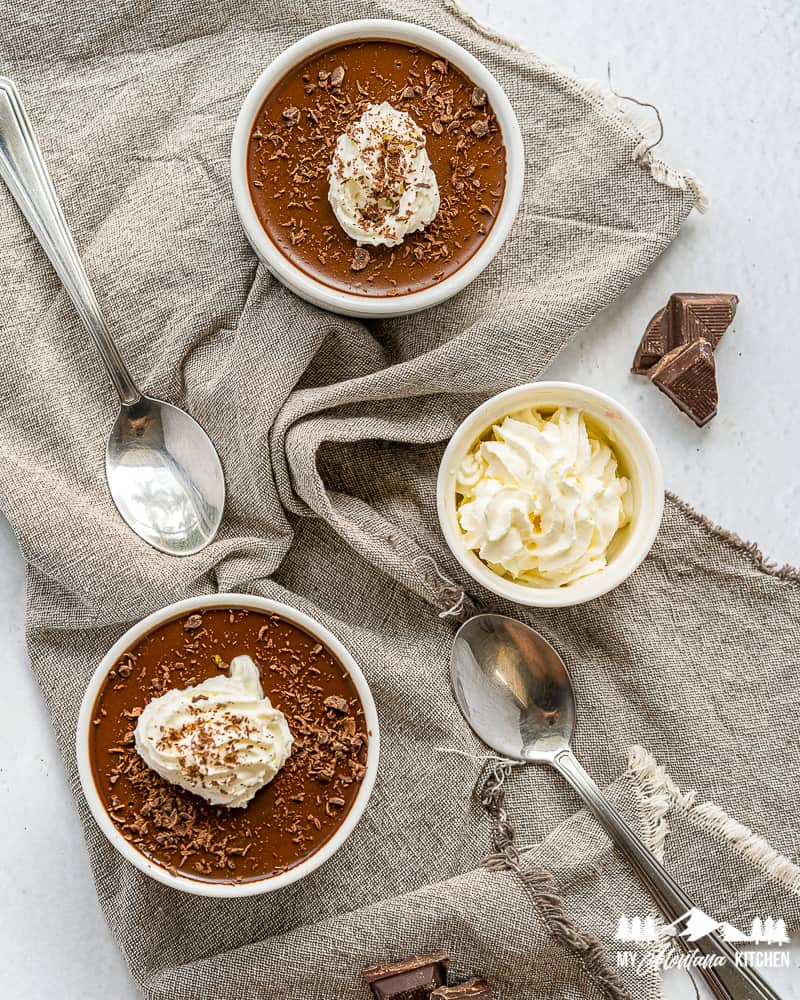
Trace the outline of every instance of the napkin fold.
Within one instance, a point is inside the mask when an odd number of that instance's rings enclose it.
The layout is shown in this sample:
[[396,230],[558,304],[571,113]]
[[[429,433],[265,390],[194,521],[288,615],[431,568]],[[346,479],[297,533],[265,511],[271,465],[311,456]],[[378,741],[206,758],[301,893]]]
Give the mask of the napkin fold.
[[[519,875],[480,866],[494,849],[491,822],[473,794],[482,764],[438,747],[485,753],[463,724],[450,694],[445,671],[455,623],[438,615],[472,599],[532,622],[560,648],[576,681],[581,714],[575,747],[590,772],[623,791],[630,745],[644,743],[675,778],[762,835],[787,862],[796,850],[798,695],[793,673],[800,627],[800,590],[794,570],[776,571],[672,499],[652,554],[628,582],[599,601],[574,609],[528,612],[476,594],[443,544],[435,519],[435,473],[444,443],[464,414],[489,393],[539,376],[569,337],[643,272],[676,235],[698,196],[689,178],[641,157],[642,135],[598,90],[476,29],[448,6],[415,0],[288,3],[172,0],[149,7],[123,0],[106,9],[70,0],[28,11],[3,31],[2,61],[19,86],[97,294],[144,390],[188,408],[220,447],[229,499],[220,535],[205,551],[179,561],[145,547],[117,517],[104,481],[103,452],[116,402],[78,320],[10,198],[0,197],[2,324],[0,331],[0,502],[28,562],[28,643],[83,819],[101,906],[146,998],[363,999],[362,965],[427,949],[450,951],[455,972],[488,974],[508,1000],[535,996],[600,997],[612,966],[616,906],[646,907],[637,885],[555,774],[516,768],[507,785],[508,805],[525,862],[549,870],[576,926],[607,944],[604,974],[556,937]],[[87,681],[105,651],[130,624],[174,599],[216,591],[250,591],[295,605],[321,620],[354,653],[375,693],[382,729],[382,764],[374,795],[360,825],[336,857],[299,885],[257,899],[217,901],[181,895],[150,880],[117,857],[95,826],[79,792],[73,746],[77,710]],[[227,176],[232,125],[247,88],[266,63],[296,38],[339,18],[395,16],[436,28],[471,49],[501,80],[521,120],[529,178],[515,229],[495,263],[459,297],[423,315],[363,324],[319,311],[293,297],[256,263],[235,215]],[[716,915],[774,904],[774,916],[797,922],[796,884],[776,879],[685,809],[670,805],[676,817],[666,859]],[[642,996],[641,984],[622,977],[632,996]]]

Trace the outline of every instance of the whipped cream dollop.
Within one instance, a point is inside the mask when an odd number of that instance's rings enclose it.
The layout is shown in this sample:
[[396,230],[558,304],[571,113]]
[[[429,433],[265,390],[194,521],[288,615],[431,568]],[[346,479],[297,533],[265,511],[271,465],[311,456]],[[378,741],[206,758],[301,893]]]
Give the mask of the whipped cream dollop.
[[174,689],[148,703],[140,715],[135,731],[135,747],[147,765],[168,781],[204,798],[216,806],[244,807],[262,787],[273,779],[290,755],[293,739],[284,714],[273,706],[263,692],[258,668],[249,656],[237,656],[232,660],[228,675],[221,674],[184,689]]
[[387,102],[369,105],[362,115],[338,139],[329,169],[329,200],[338,221],[346,233],[360,245],[398,246],[407,235],[425,227],[433,220],[439,210],[440,200],[437,180],[427,153],[425,133],[406,112],[400,111]]
[[478,441],[457,470],[458,517],[466,545],[497,573],[536,587],[563,586],[605,568],[607,551],[616,532],[630,520],[630,494],[628,481],[620,472],[614,450],[586,425],[582,411],[562,407],[546,417],[532,408],[506,417],[492,428],[491,439]]

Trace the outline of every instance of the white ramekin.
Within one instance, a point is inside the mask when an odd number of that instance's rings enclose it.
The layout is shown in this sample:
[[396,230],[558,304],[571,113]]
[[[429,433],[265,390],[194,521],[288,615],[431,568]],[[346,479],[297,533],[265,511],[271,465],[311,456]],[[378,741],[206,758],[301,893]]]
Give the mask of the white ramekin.
[[[385,19],[367,19],[340,23],[317,31],[299,40],[267,66],[249,92],[238,116],[232,141],[231,172],[234,201],[250,243],[261,260],[280,281],[300,297],[318,306],[343,315],[375,318],[404,315],[432,307],[451,297],[464,288],[481,273],[497,253],[509,232],[518,211],[523,188],[525,160],[522,138],[517,118],[501,86],[488,70],[466,50],[445,36],[411,23]],[[300,270],[281,253],[264,230],[253,207],[247,180],[247,148],[253,123],[265,99],[277,83],[294,67],[321,50],[338,43],[371,38],[394,40],[416,45],[443,57],[463,71],[472,81],[486,91],[503,135],[507,159],[505,192],[497,218],[487,238],[472,257],[452,275],[432,287],[406,295],[389,297],[368,297],[342,292],[322,284]]]
[[[379,756],[379,725],[374,701],[365,677],[349,653],[334,635],[312,618],[300,611],[281,603],[246,594],[215,594],[180,601],[150,615],[126,632],[107,653],[93,675],[83,698],[77,726],[76,747],[79,775],[86,801],[101,830],[119,853],[141,871],[158,881],[175,889],[198,895],[227,898],[255,895],[280,889],[307,876],[331,857],[348,838],[364,812],[375,782]],[[94,705],[106,676],[122,654],[145,634],[169,619],[210,607],[241,607],[264,613],[274,613],[301,627],[325,645],[346,669],[355,686],[363,708],[369,736],[366,771],[356,798],[342,824],[328,841],[306,860],[284,872],[264,879],[237,884],[206,882],[172,874],[143,855],[121,834],[109,817],[95,785],[90,762],[90,743]]]
[[[456,559],[475,580],[491,592],[519,604],[536,607],[562,607],[576,605],[599,597],[620,584],[638,567],[652,546],[661,522],[664,500],[663,472],[654,445],[639,421],[627,410],[610,397],[592,388],[569,382],[543,381],[518,386],[492,397],[469,415],[456,430],[442,458],[437,483],[437,505],[440,524],[446,540]],[[456,478],[458,466],[477,440],[495,423],[507,415],[527,407],[550,409],[561,406],[582,409],[604,433],[616,452],[623,472],[629,478],[633,502],[631,522],[615,536],[609,549],[607,566],[602,571],[564,587],[542,588],[531,587],[500,576],[479,559],[464,543],[456,512]]]

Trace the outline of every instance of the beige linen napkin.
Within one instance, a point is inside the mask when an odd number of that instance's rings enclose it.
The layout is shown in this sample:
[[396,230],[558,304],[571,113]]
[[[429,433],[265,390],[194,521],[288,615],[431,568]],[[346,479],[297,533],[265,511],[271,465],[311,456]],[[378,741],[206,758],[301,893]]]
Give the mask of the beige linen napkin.
[[[632,281],[673,239],[698,196],[691,180],[641,156],[642,136],[597,91],[498,40],[481,35],[446,5],[422,2],[190,2],[90,4],[69,0],[7,16],[0,35],[4,69],[19,85],[98,295],[145,390],[184,406],[201,421],[219,447],[228,482],[228,505],[219,538],[201,554],[178,561],[147,548],[118,520],[105,485],[102,455],[116,400],[68,302],[9,197],[0,197],[2,308],[0,387],[0,501],[29,563],[28,644],[81,810],[101,905],[143,991],[151,1000],[324,1000],[365,997],[359,969],[374,960],[444,947],[458,973],[484,971],[507,1000],[555,996],[590,999],[621,988],[619,976],[586,934],[594,932],[610,944],[620,907],[645,912],[649,902],[557,776],[535,768],[511,773],[506,799],[525,866],[554,873],[557,899],[544,896],[516,874],[479,867],[494,846],[490,819],[472,793],[487,781],[480,761],[438,751],[441,746],[482,754],[454,707],[445,676],[454,620],[438,617],[469,584],[443,546],[434,515],[434,479],[441,448],[461,417],[488,393],[539,376],[568,338]],[[385,746],[375,797],[355,833],[330,863],[282,893],[239,902],[202,900],[176,893],[149,880],[118,857],[96,828],[79,793],[73,749],[75,719],[86,681],[107,648],[133,622],[171,600],[217,590],[252,591],[294,604],[320,619],[354,652],[375,693]],[[258,266],[234,213],[228,179],[228,152],[234,117],[250,84],[269,59],[298,37],[339,18],[394,15],[434,27],[467,46],[501,79],[521,119],[529,179],[515,231],[495,264],[460,297],[424,315],[366,325],[321,312],[296,299]],[[576,748],[597,779],[611,783],[632,817],[645,808],[626,772],[630,745],[644,743],[679,781],[759,831],[784,855],[796,851],[797,693],[794,671],[800,616],[797,576],[771,571],[671,499],[654,552],[629,582],[601,600],[577,609],[538,613],[497,605],[538,625],[563,652],[576,679],[582,712]],[[677,808],[666,859],[714,913],[737,916],[768,903],[796,920],[796,896],[786,879],[776,880]],[[655,977],[622,975],[633,997],[654,989]]]

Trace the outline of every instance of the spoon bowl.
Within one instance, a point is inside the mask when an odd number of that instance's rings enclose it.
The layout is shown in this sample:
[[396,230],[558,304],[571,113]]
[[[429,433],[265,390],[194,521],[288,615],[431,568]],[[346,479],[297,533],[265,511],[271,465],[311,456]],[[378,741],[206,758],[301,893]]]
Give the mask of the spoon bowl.
[[569,746],[575,723],[575,705],[571,681],[562,659],[543,637],[519,621],[498,615],[482,614],[471,619],[460,628],[454,640],[451,663],[451,682],[460,710],[477,736],[500,754],[523,762],[549,762],[556,752]]
[[200,425],[184,411],[166,402],[142,395],[136,403],[122,406],[111,431],[106,450],[106,471],[110,492],[120,514],[133,530],[156,549],[174,555],[190,555],[204,548],[215,536],[222,516],[225,499],[225,485],[221,463],[212,443]]

